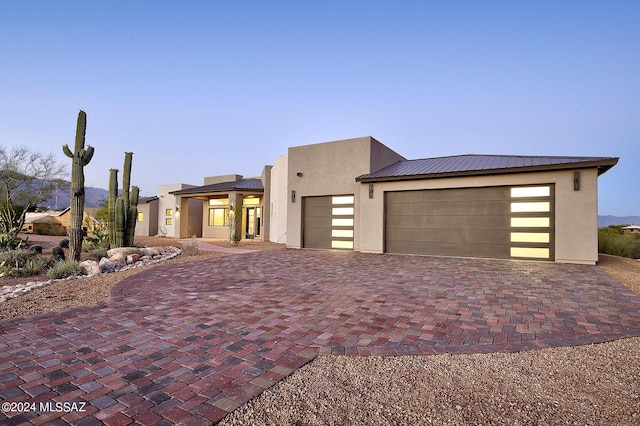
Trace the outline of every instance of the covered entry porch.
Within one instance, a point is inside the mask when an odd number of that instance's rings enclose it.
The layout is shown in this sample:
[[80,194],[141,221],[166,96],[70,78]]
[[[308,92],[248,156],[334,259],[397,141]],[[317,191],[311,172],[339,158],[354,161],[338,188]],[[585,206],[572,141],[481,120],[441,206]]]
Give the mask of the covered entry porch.
[[[264,191],[261,179],[256,178],[244,179],[236,174],[220,178],[236,177],[236,180],[217,182],[202,186],[173,192],[181,209],[188,208],[188,200],[196,199],[202,202],[202,221],[198,224],[203,238],[211,238],[232,240],[251,239],[262,239],[265,234],[264,209]],[[179,238],[189,238],[195,224],[188,223],[189,215],[180,215],[186,219],[180,221],[179,230]]]

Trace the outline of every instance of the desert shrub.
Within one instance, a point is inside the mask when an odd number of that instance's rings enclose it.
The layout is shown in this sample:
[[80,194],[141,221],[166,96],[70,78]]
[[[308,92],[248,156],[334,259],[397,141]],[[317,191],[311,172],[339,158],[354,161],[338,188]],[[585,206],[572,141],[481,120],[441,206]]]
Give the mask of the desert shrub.
[[53,279],[58,279],[81,275],[83,274],[83,270],[78,262],[72,261],[67,261],[63,260],[58,262],[49,270],[47,274],[48,278]]
[[59,246],[56,246],[52,248],[52,255],[54,260],[57,261],[64,261],[65,259],[65,254],[63,249]]
[[45,268],[46,264],[39,254],[31,250],[23,249],[0,252],[0,277],[16,277],[37,275]]
[[15,250],[24,248],[28,246],[28,240],[24,240],[17,235],[17,232],[10,232],[6,233],[0,233],[0,251]]
[[88,253],[97,259],[100,259],[104,257],[107,257],[107,253],[109,249],[108,246],[100,246],[88,250]]
[[109,227],[108,222],[100,219],[97,219],[87,216],[84,221],[87,234],[84,242],[85,250],[90,251],[94,249],[106,247],[108,249],[110,244],[109,231]]
[[623,225],[617,225],[598,229],[598,251],[601,253],[637,259],[640,258],[640,235],[636,234],[623,234],[621,230]]
[[43,250],[42,246],[38,245],[35,245],[28,248],[38,254],[41,254]]
[[59,243],[59,247],[62,248],[69,248],[69,240],[65,238],[66,239],[62,239]]
[[193,256],[197,255],[201,252],[200,251],[198,247],[198,243],[195,238],[193,238],[188,242],[182,243],[182,247],[183,253],[184,254],[188,256]]

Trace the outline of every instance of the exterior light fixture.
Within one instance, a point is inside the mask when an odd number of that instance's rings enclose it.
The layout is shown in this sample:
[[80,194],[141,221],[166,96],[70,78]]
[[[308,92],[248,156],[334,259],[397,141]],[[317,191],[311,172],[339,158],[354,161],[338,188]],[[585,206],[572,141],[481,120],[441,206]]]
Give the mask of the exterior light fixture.
[[291,202],[294,203],[295,203],[296,197],[296,192],[297,191],[293,190],[291,192]]
[[299,177],[302,177],[303,175],[303,173],[302,172],[298,172],[295,174]]
[[374,186],[373,184],[369,184],[369,198],[372,199],[374,198]]
[[177,213],[178,211],[179,213],[179,208],[177,205],[175,209]]
[[579,191],[580,189],[580,172],[576,171],[574,173],[573,183],[574,185],[574,191]]

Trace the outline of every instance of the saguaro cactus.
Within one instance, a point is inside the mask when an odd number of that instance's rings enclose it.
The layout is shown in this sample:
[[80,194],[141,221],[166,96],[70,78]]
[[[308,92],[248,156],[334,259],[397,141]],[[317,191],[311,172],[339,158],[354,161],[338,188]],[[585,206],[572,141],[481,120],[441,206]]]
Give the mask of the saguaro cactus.
[[109,214],[110,244],[112,248],[121,247],[128,247],[133,245],[138,211],[137,207],[139,196],[139,188],[136,186],[131,186],[131,192],[129,188],[132,158],[133,152],[125,152],[122,195],[118,197],[117,169],[110,169],[109,197],[108,204]]
[[74,150],[73,153],[67,144],[63,145],[63,153],[72,160],[71,199],[70,198],[71,216],[69,234],[70,260],[80,261],[83,237],[83,231],[82,227],[84,210],[85,191],[84,182],[85,182],[83,169],[92,159],[94,152],[94,147],[88,146],[85,150],[86,118],[86,113],[80,110],[78,115]]

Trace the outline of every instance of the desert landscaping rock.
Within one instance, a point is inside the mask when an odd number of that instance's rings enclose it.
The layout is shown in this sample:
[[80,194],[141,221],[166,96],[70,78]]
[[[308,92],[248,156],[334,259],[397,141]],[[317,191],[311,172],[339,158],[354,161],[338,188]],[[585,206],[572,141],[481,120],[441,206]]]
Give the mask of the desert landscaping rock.
[[[84,269],[87,277],[92,277],[101,273],[111,273],[119,271],[147,265],[171,259],[179,255],[182,251],[176,247],[168,246],[150,249],[149,250],[140,248],[123,248],[110,250],[106,253],[113,255],[109,258],[103,257],[99,262],[89,260],[79,263]],[[0,288],[0,303],[15,298],[33,290],[60,280],[49,280],[41,282],[32,282],[24,284],[18,284],[14,286],[5,286]],[[153,256],[147,256],[143,259],[140,254],[144,251]],[[70,279],[83,278],[83,276],[78,277],[70,277],[65,279]]]

